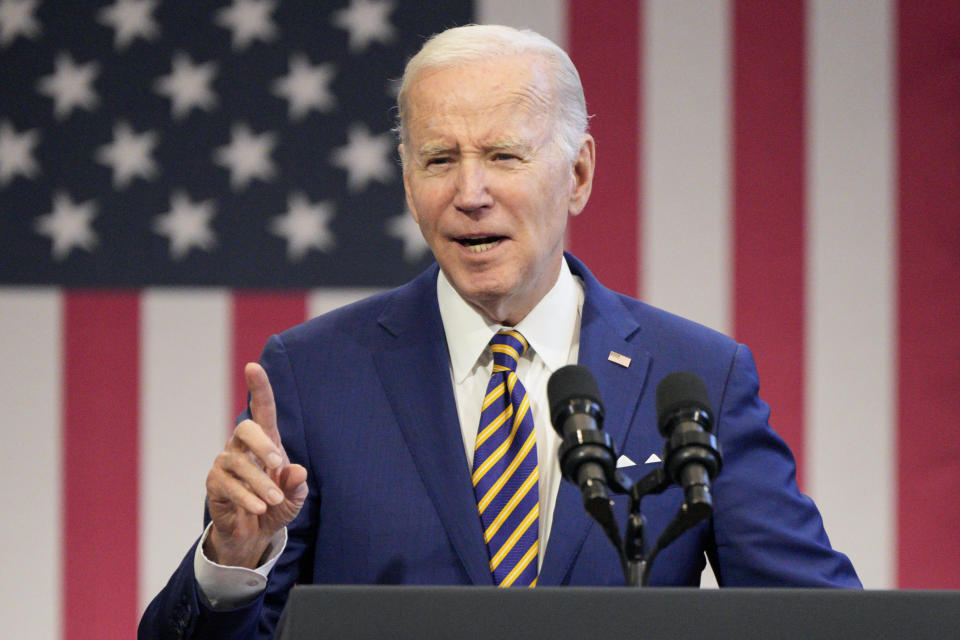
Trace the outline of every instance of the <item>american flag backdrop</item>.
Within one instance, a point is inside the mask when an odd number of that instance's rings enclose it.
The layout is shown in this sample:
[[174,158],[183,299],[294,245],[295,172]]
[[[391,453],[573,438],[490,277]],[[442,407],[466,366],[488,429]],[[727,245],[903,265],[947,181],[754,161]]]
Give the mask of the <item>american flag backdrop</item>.
[[789,441],[798,460],[801,486],[818,501],[833,543],[851,556],[866,586],[876,588],[960,588],[960,425],[960,196],[960,5],[954,0],[637,0],[329,1],[229,0],[214,2],[0,0],[0,412],[2,416],[0,617],[9,638],[125,638],[199,532],[205,475],[245,400],[240,366],[257,355],[268,334],[417,274],[431,259],[404,207],[392,125],[396,80],[426,35],[470,21],[530,26],[568,48],[582,75],[599,150],[591,204],[572,224],[568,245],[608,285],[729,333],[754,348],[774,427]]

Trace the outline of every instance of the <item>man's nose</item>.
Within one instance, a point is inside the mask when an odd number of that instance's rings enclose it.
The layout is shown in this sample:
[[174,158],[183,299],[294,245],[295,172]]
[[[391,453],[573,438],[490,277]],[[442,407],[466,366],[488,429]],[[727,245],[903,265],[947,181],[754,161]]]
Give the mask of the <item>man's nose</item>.
[[460,210],[469,213],[490,206],[492,202],[488,182],[489,177],[482,161],[468,159],[461,162],[458,168],[456,179],[454,205]]

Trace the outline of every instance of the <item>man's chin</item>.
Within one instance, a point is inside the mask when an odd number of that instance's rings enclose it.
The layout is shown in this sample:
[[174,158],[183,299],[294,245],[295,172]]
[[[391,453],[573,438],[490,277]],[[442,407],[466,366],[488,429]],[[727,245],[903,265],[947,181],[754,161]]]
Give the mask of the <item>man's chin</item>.
[[505,304],[509,297],[510,287],[502,281],[485,279],[478,281],[472,278],[456,280],[450,278],[448,273],[448,278],[461,297],[472,306],[483,312],[491,320],[499,322],[496,316],[500,308]]
[[482,264],[456,261],[451,265],[452,269],[443,269],[446,275],[462,297],[469,299],[486,300],[495,299],[507,293],[510,288],[510,269],[499,263],[490,263]]
[[507,296],[507,290],[503,287],[467,287],[459,291],[464,299],[472,304],[485,308],[497,306],[503,302]]

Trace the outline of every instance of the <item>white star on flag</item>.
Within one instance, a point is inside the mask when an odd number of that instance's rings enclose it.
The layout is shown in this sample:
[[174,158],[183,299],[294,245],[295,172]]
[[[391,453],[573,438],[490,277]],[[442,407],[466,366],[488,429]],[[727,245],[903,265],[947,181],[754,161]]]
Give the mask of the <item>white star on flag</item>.
[[366,187],[369,182],[376,180],[382,183],[392,182],[395,168],[389,159],[396,141],[390,132],[372,136],[367,127],[361,123],[355,123],[348,129],[348,141],[345,146],[334,149],[330,159],[333,164],[347,171],[348,175],[348,190],[356,192]]
[[335,247],[334,237],[328,226],[332,219],[334,208],[327,200],[312,204],[303,192],[296,192],[289,195],[287,199],[288,210],[282,215],[273,217],[270,221],[269,229],[272,233],[285,239],[287,243],[287,255],[289,260],[297,261],[303,258],[311,248],[323,252]]
[[54,73],[40,78],[37,85],[38,91],[54,99],[54,115],[59,121],[69,116],[74,108],[81,108],[92,111],[94,107],[98,105],[99,99],[93,89],[92,85],[98,73],[98,64],[94,61],[79,65],[75,63],[69,53],[60,52],[56,57]]
[[416,262],[429,251],[429,247],[418,225],[409,211],[405,210],[402,214],[389,218],[384,225],[390,236],[400,239],[403,244],[403,259],[408,262]]
[[138,134],[125,122],[119,122],[113,128],[114,141],[97,149],[95,155],[97,162],[109,166],[113,172],[113,183],[116,188],[126,188],[134,176],[148,180],[156,176],[158,169],[156,164],[150,155],[157,143],[157,135],[152,131],[148,131]]
[[193,247],[207,252],[216,245],[216,238],[210,227],[210,223],[215,214],[215,203],[212,199],[194,203],[186,192],[179,190],[170,195],[170,210],[156,217],[153,224],[154,232],[169,239],[171,256],[175,260],[182,260]]
[[33,156],[33,149],[39,143],[40,135],[36,129],[31,129],[20,133],[13,127],[9,121],[5,120],[0,124],[0,187],[5,186],[17,175],[21,175],[27,178],[34,178],[39,172],[39,167]]
[[157,4],[155,0],[117,0],[114,4],[103,8],[97,12],[97,18],[100,23],[115,29],[114,45],[116,50],[121,51],[127,48],[135,38],[140,37],[149,41],[158,37],[160,32],[159,27],[152,17],[152,13]]
[[336,11],[332,14],[332,23],[348,32],[350,49],[355,52],[362,51],[368,47],[371,42],[376,41],[386,44],[392,41],[396,36],[395,30],[389,21],[389,16],[394,8],[393,2],[381,0],[351,0],[350,7]]
[[90,251],[97,245],[97,237],[90,226],[96,214],[96,202],[92,200],[79,204],[74,203],[67,192],[60,191],[53,196],[53,212],[37,217],[34,228],[37,232],[50,238],[52,242],[52,254],[55,260],[61,261],[67,257],[75,247]]
[[9,45],[19,36],[29,39],[35,39],[41,32],[41,25],[35,18],[34,13],[39,3],[35,0],[0,0],[0,46],[5,47]]
[[275,175],[275,167],[270,157],[270,153],[276,144],[276,136],[269,131],[258,135],[253,133],[247,124],[234,124],[231,130],[231,142],[214,150],[214,161],[230,171],[231,188],[235,191],[246,188],[253,178],[258,178],[266,182]]
[[217,65],[213,61],[196,65],[185,52],[177,52],[172,60],[172,73],[158,78],[154,84],[155,91],[171,100],[172,115],[176,119],[183,119],[194,108],[210,111],[217,103],[217,97],[210,87],[217,71]]
[[335,74],[335,66],[330,63],[311,65],[309,60],[303,53],[290,57],[288,74],[276,80],[273,84],[273,93],[289,101],[289,117],[294,120],[302,119],[312,108],[324,112],[331,110],[335,104],[335,99],[329,88]]
[[232,48],[236,51],[246,49],[254,39],[259,39],[265,42],[273,41],[277,36],[278,31],[272,19],[271,15],[275,8],[276,2],[269,0],[233,0],[232,6],[217,10],[215,21],[219,25],[232,31]]

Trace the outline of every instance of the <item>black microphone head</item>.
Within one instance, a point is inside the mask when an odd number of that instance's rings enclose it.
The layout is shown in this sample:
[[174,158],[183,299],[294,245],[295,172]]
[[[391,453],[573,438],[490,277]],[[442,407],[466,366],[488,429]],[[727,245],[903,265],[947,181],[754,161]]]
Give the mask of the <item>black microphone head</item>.
[[580,365],[567,365],[554,372],[548,380],[547,393],[551,419],[555,427],[559,429],[558,420],[565,411],[571,400],[588,400],[597,404],[602,412],[602,403],[597,382],[590,370]]
[[[656,393],[657,424],[662,436],[666,438],[669,434],[671,419],[679,411],[691,411],[701,410],[712,416],[710,404],[705,385],[701,378],[695,374],[688,372],[675,372],[665,377],[657,386]],[[710,426],[704,425],[709,430]]]

